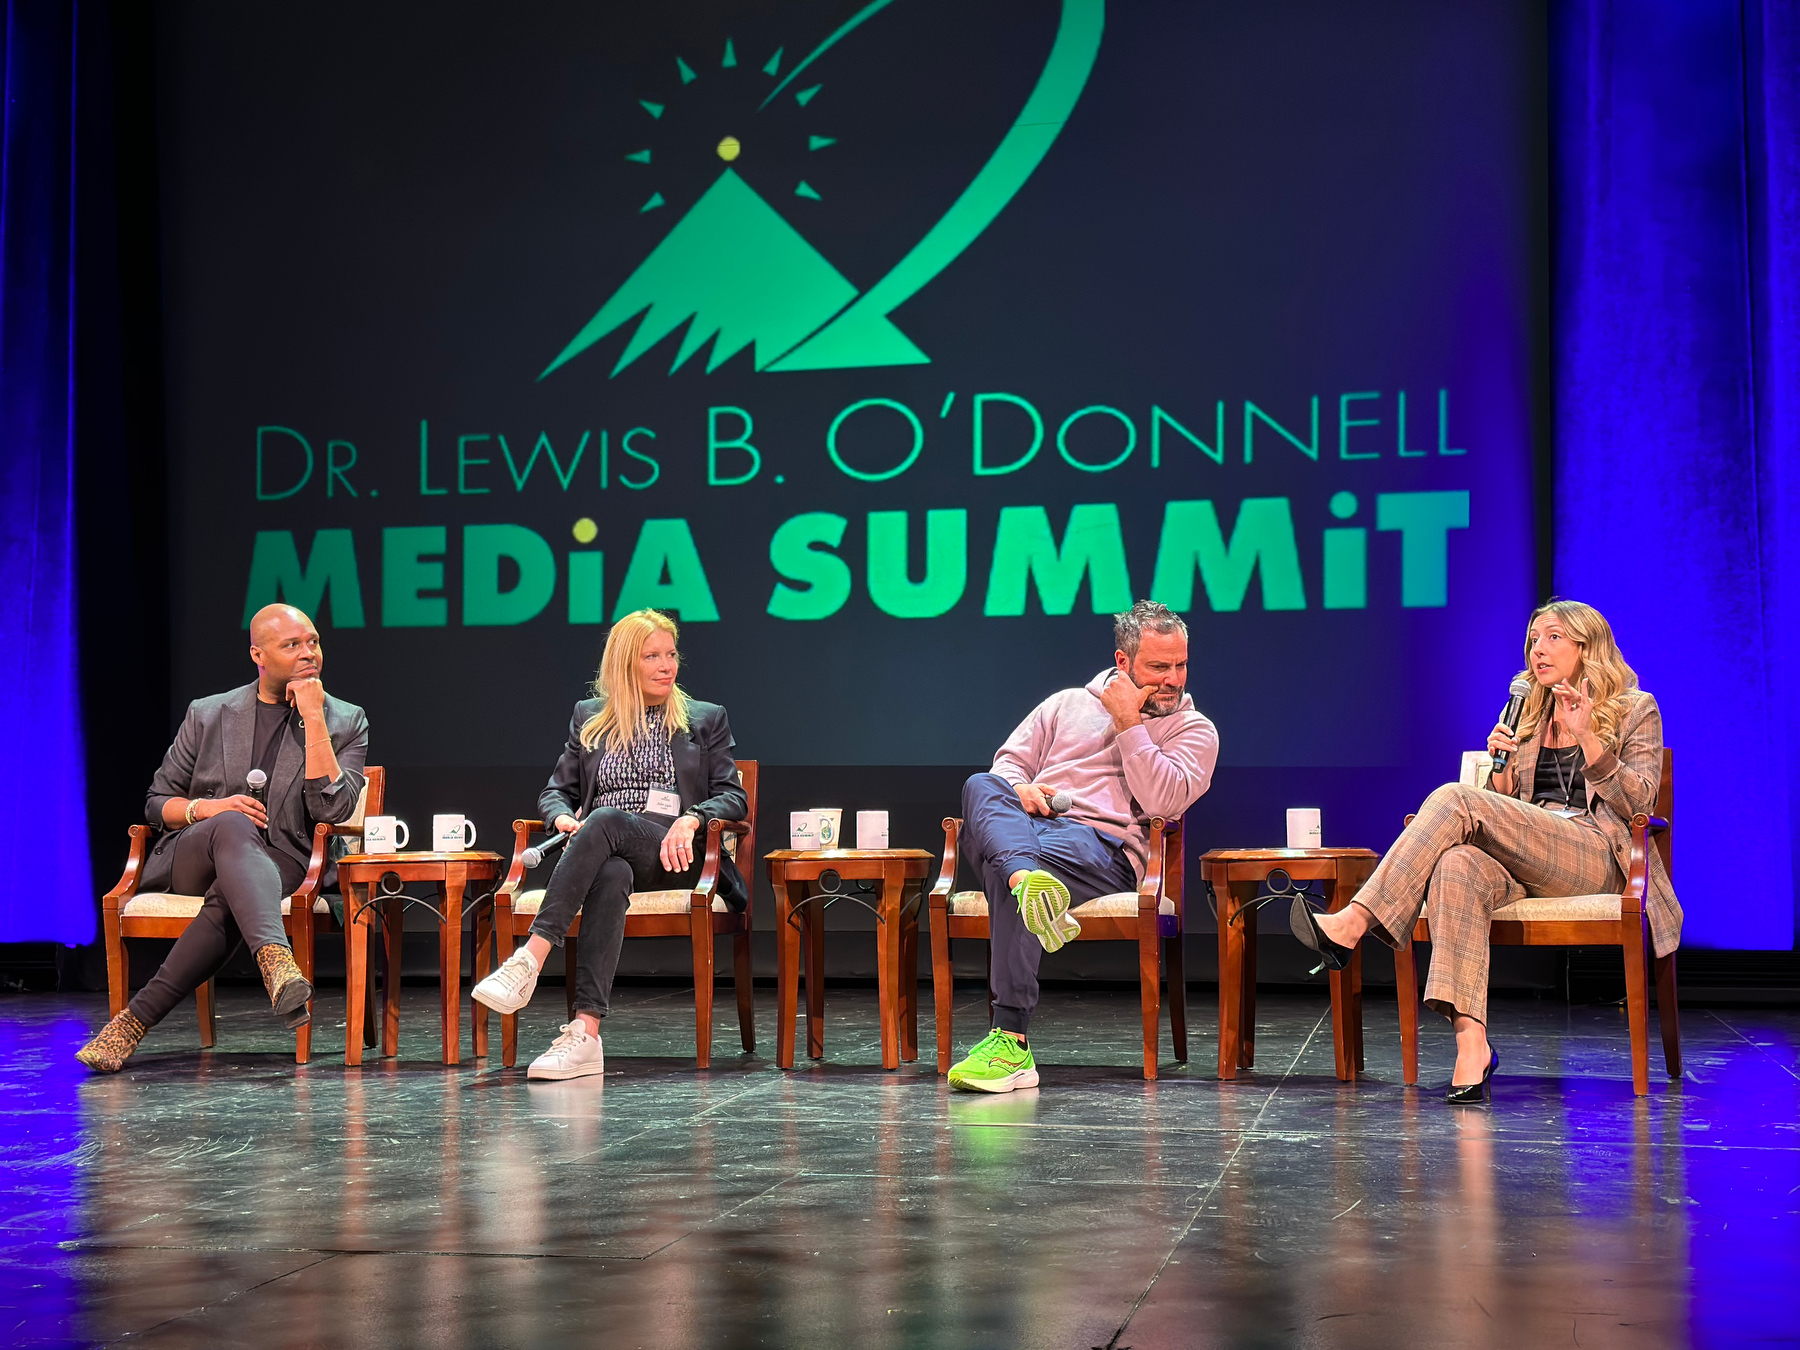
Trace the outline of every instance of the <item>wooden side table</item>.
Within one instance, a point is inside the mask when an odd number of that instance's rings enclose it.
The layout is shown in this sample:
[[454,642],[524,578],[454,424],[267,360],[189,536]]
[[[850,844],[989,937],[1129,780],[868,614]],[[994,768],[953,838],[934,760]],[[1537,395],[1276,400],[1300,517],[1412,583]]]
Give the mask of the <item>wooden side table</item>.
[[[823,1058],[824,960],[824,914],[828,905],[844,899],[871,909],[877,919],[878,992],[883,1069],[897,1069],[902,1060],[917,1060],[917,937],[918,913],[933,855],[923,849],[779,851],[766,855],[771,886],[777,903],[778,1005],[777,1064],[791,1070],[794,1060],[800,952],[804,936],[808,1017],[807,1047],[810,1058]],[[872,890],[844,888],[844,882],[877,882]],[[910,881],[918,883],[910,903],[903,897]]]
[[[1217,904],[1219,969],[1219,1078],[1234,1079],[1240,1068],[1253,1068],[1258,892],[1267,881],[1284,921],[1294,896],[1304,894],[1324,899],[1330,912],[1342,909],[1365,883],[1379,861],[1379,855],[1367,849],[1215,849],[1201,856],[1202,872]],[[1360,943],[1345,970],[1329,973],[1336,1071],[1340,1081],[1352,1081],[1363,1066],[1361,999],[1362,976]],[[1312,889],[1311,882],[1321,882],[1324,894]]]
[[[412,903],[431,905],[439,920],[442,1060],[446,1065],[460,1064],[460,972],[464,894],[469,882],[497,879],[503,859],[493,852],[349,854],[338,860],[338,876],[344,897],[347,988],[354,990],[366,987],[368,928],[380,917],[387,958],[383,995],[382,1055],[398,1055],[399,989],[405,907]],[[492,891],[476,898],[475,979],[486,975],[490,950],[486,937],[492,921]],[[362,1063],[364,999],[348,998],[345,1065]],[[409,882],[435,882],[438,893],[433,901],[405,895],[401,888]],[[474,1054],[486,1055],[485,1027],[476,1024]]]

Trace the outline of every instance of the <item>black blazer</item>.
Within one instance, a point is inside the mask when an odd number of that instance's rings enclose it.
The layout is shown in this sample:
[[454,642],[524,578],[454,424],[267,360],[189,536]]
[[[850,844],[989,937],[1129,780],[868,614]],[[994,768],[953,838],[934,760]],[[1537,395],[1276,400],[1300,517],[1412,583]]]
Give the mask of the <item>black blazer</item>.
[[[731,753],[735,745],[725,710],[720,705],[689,700],[690,730],[672,736],[671,750],[683,811],[702,818],[698,839],[703,842],[707,824],[714,819],[737,821],[746,818],[749,806]],[[581,746],[580,729],[603,707],[601,699],[585,699],[574,706],[565,747],[539,799],[539,814],[548,825],[563,813],[583,819],[586,805],[591,799],[604,744],[590,750]],[[722,857],[719,893],[730,905],[742,905],[748,898],[748,889],[729,855]]]
[[[216,798],[248,792],[245,778],[252,765],[258,685],[254,682],[230,692],[194,700],[146,796],[146,821],[160,832],[144,868],[140,888],[146,892],[166,889],[172,878],[174,846],[181,832],[163,826],[163,803],[178,797]],[[314,823],[343,823],[353,817],[363,787],[369,725],[363,709],[326,694],[324,706],[326,724],[341,770],[337,780],[305,778],[305,751],[296,739],[284,733],[267,792],[270,846],[297,863],[303,873],[310,863]],[[332,885],[334,867],[324,883]]]

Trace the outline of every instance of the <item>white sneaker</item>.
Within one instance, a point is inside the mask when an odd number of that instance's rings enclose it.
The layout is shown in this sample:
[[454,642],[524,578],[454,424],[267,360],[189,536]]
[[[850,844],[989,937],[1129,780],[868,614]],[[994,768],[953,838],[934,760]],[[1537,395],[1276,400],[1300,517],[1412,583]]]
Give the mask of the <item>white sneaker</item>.
[[471,995],[476,1001],[501,1014],[512,1014],[523,1008],[531,999],[539,974],[539,968],[527,949],[521,947],[495,971],[475,985]]
[[526,1076],[530,1079],[560,1080],[605,1072],[602,1038],[588,1034],[584,1023],[578,1018],[560,1028],[561,1033],[547,1051],[531,1062]]

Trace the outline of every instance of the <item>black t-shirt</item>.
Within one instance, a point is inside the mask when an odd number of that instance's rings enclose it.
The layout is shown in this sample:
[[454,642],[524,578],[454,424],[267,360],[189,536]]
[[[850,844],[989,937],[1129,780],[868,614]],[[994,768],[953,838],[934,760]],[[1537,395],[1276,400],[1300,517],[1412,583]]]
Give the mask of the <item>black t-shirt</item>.
[[285,701],[275,704],[266,703],[258,699],[256,706],[256,722],[253,745],[253,765],[262,769],[272,783],[284,728],[289,728],[294,711]]
[[1583,755],[1580,746],[1554,748],[1540,747],[1533,787],[1533,801],[1552,809],[1568,807],[1585,811],[1587,804],[1586,786],[1583,771]]

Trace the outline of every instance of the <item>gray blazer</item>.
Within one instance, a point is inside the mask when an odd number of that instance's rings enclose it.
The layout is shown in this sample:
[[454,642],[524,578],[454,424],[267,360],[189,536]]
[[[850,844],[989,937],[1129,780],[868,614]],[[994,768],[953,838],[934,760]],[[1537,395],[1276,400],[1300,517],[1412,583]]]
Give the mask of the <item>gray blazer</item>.
[[[246,775],[252,767],[257,684],[253,682],[236,690],[194,700],[146,795],[146,819],[159,832],[139,885],[145,891],[165,890],[172,877],[174,846],[180,832],[163,827],[162,806],[172,798],[195,797],[214,799],[247,792]],[[270,845],[305,869],[310,863],[314,823],[342,823],[354,815],[364,781],[368,728],[364,709],[326,694],[324,705],[326,723],[341,771],[336,781],[304,778],[305,749],[284,735],[267,790]]]

